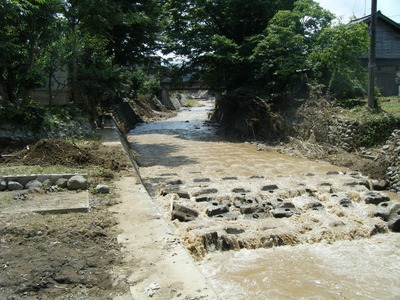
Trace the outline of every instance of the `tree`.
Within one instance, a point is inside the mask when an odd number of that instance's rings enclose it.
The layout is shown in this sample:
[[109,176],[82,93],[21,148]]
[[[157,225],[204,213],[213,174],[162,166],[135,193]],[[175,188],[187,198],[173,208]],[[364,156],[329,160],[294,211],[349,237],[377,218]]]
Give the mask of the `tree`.
[[254,72],[254,63],[249,59],[255,46],[254,36],[262,34],[268,23],[279,9],[292,9],[294,1],[282,0],[278,1],[266,0],[168,0],[163,8],[168,17],[167,30],[168,36],[166,52],[173,52],[178,55],[182,55],[187,59],[186,68],[187,72],[193,73],[216,88],[224,87],[230,92],[241,92],[245,87],[253,84]]
[[365,70],[361,65],[360,58],[368,52],[368,46],[369,40],[368,31],[364,23],[352,23],[348,24],[340,24],[331,28],[326,28],[318,38],[313,52],[309,58],[309,63],[313,70],[315,79],[326,86],[328,92],[332,93],[339,98],[346,98],[364,95],[366,90],[367,74]]
[[60,1],[56,0],[33,0],[13,1],[9,0],[1,3],[0,8],[5,15],[0,31],[0,39],[2,46],[0,68],[1,80],[2,82],[3,98],[14,102],[17,98],[21,98],[24,104],[27,100],[31,90],[40,84],[40,71],[37,66],[37,60],[41,53],[41,48],[45,46],[51,38],[51,35],[47,29],[56,20],[56,13],[59,8]]
[[277,13],[270,22],[265,30],[264,35],[260,36],[259,41],[253,52],[252,58],[257,67],[256,79],[260,82],[260,88],[270,99],[286,97],[298,92],[299,85],[304,79],[305,73],[311,68],[307,58],[315,51],[315,44],[317,39],[326,28],[330,28],[330,23],[334,16],[330,12],[323,9],[315,2],[311,0],[300,0],[295,3],[293,10],[282,10]]
[[157,20],[160,13],[158,0],[143,0],[134,2],[125,0],[109,1],[102,0],[98,1],[84,1],[70,0],[65,2],[64,9],[64,15],[68,21],[68,35],[71,47],[71,70],[72,92],[75,104],[91,110],[101,101],[103,93],[117,88],[117,84],[123,85],[121,74],[127,73],[120,68],[130,69],[148,62],[148,56],[157,49],[157,37],[160,30]]

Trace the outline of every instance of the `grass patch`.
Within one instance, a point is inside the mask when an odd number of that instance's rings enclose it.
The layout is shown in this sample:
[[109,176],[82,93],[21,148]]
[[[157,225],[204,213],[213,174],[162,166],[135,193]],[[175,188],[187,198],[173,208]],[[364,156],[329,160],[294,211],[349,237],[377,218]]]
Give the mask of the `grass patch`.
[[393,97],[378,97],[378,103],[381,109],[377,112],[372,112],[368,111],[367,106],[367,99],[351,99],[343,100],[339,101],[337,106],[334,108],[335,112],[347,119],[352,119],[357,120],[361,122],[366,119],[375,119],[377,120],[389,115],[395,118],[400,118],[400,97],[391,96]]
[[64,174],[83,173],[87,173],[87,170],[84,170],[76,168],[71,168],[64,166],[60,165],[46,166],[41,166],[37,165],[33,166],[25,165],[19,165],[15,166],[2,166],[0,169],[0,176],[13,175],[36,174]]

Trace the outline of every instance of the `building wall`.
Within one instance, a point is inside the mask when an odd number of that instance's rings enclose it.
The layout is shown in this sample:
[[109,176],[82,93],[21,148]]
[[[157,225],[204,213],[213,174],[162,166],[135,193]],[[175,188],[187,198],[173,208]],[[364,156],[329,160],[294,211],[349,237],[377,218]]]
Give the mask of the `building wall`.
[[382,19],[378,18],[377,25],[376,54],[377,58],[396,59],[400,60],[400,32],[394,30],[394,27],[386,23]]
[[384,96],[392,96],[399,95],[399,84],[396,83],[396,73],[400,71],[400,31],[380,18],[378,18],[377,23],[376,58],[377,56],[376,82],[381,94]]

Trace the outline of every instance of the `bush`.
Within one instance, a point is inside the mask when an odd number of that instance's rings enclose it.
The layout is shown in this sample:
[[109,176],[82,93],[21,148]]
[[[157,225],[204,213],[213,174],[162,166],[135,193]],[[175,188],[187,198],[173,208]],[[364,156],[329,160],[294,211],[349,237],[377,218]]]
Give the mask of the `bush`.
[[0,125],[6,125],[6,124],[21,128],[22,127],[26,127],[34,130],[38,130],[42,128],[50,128],[55,124],[62,122],[68,122],[72,120],[79,121],[84,119],[81,111],[77,108],[72,106],[64,107],[49,107],[41,105],[31,100],[26,106],[21,106],[17,104],[8,102],[0,103]]
[[395,129],[400,127],[400,119],[392,115],[384,113],[386,114],[373,114],[366,116],[360,126],[360,142],[362,146],[369,147],[380,145],[385,143],[385,142],[393,131]]
[[0,106],[0,125],[11,124],[17,126],[27,126],[35,130],[39,129],[42,126],[46,110],[43,106],[40,105],[32,101],[23,107],[17,104],[8,102],[2,103]]

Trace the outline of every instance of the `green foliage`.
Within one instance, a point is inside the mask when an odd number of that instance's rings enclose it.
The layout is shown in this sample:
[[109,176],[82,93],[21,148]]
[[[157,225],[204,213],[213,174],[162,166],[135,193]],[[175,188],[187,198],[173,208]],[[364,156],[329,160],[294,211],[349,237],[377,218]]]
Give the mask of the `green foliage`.
[[292,10],[282,10],[276,13],[266,28],[253,52],[252,58],[258,67],[256,78],[265,83],[264,87],[266,94],[271,94],[290,95],[305,87],[304,83],[308,80],[307,75],[309,69],[308,58],[312,53],[316,39],[324,29],[328,27],[333,17],[331,13],[321,8],[316,2],[308,0],[302,0],[296,2]]
[[50,108],[39,104],[34,101],[30,101],[23,107],[11,102],[0,102],[0,125],[10,124],[16,127],[26,127],[35,130],[43,128],[50,128],[54,125],[61,122],[65,122],[67,123],[72,120],[76,121],[84,118],[81,111],[77,108],[73,106],[61,107],[54,107]]
[[400,119],[390,114],[384,113],[380,113],[378,114],[369,114],[364,117],[361,123],[360,128],[360,141],[362,145],[366,147],[370,147],[383,144],[388,138],[395,128],[400,128]]
[[1,44],[0,59],[0,74],[1,78],[0,83],[0,91],[3,97],[10,101],[14,101],[18,98],[28,101],[28,97],[30,90],[40,85],[41,79],[41,71],[36,62],[41,55],[41,50],[53,37],[52,32],[48,30],[56,19],[55,14],[60,7],[60,0],[39,1],[31,0],[25,0],[23,1],[3,1],[0,7],[2,14],[5,18],[0,21],[0,40]]
[[[20,1],[9,0],[0,2],[0,10],[4,18],[0,18],[0,96],[3,100],[16,103],[22,100],[21,107],[28,104],[33,89],[47,85],[54,86],[49,91],[49,104],[51,105],[54,96],[65,87],[64,83],[57,82],[56,73],[61,70],[70,72],[69,82],[75,104],[91,114],[99,105],[104,106],[112,99],[115,92],[131,86],[125,81],[133,75],[125,76],[138,65],[143,67],[160,63],[150,56],[158,49],[159,41],[158,36],[161,30],[159,19],[161,14],[160,0],[141,0],[132,2],[127,0],[106,1],[50,0],[26,0]],[[155,90],[155,80],[146,80],[140,88],[150,92]]]
[[294,1],[282,0],[251,0],[247,1],[237,0],[167,0],[164,6],[166,16],[168,20],[167,27],[168,35],[165,52],[171,51],[188,59],[183,66],[191,73],[205,81],[215,88],[219,89],[226,88],[228,92],[242,94],[243,91],[251,91],[254,79],[254,64],[250,59],[253,50],[256,45],[258,36],[262,34],[268,23],[279,9],[292,9]]
[[33,129],[38,129],[42,126],[45,112],[45,108],[33,101],[29,101],[22,109],[19,105],[9,102],[0,102],[0,125],[7,124],[13,124],[16,126],[27,126]]
[[368,45],[369,41],[368,32],[364,23],[355,23],[347,25],[340,24],[331,28],[326,28],[317,39],[316,45],[314,50],[310,56],[309,61],[312,68],[321,83],[325,84],[330,92],[335,94],[337,98],[350,98],[360,96],[365,94],[367,74],[365,69],[362,67],[359,59],[368,52]]

